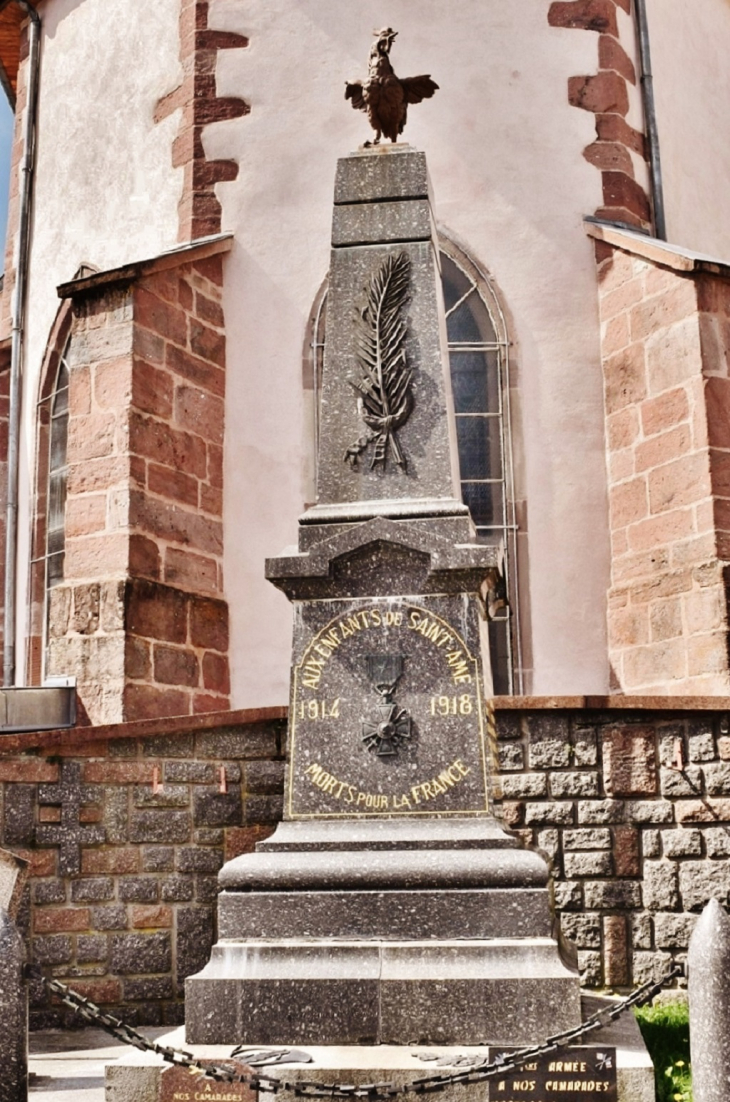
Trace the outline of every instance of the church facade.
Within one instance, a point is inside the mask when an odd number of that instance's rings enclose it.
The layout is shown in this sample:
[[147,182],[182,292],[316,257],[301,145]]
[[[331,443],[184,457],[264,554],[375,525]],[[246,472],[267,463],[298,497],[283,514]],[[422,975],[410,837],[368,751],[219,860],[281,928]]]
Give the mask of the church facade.
[[[364,73],[370,32],[385,16],[376,2],[353,11],[339,3],[162,1],[144,12],[122,0],[44,0],[33,8],[13,2],[0,11],[5,79],[18,107],[2,314],[10,393],[14,342],[20,378],[10,459],[12,550],[7,552],[6,682],[24,686],[75,677],[82,711],[92,724],[285,703],[291,613],[284,598],[263,580],[263,561],[294,541],[297,516],[316,499],[316,445],[333,179],[336,159],[368,138],[367,121],[344,101],[344,82]],[[412,111],[405,139],[426,152],[434,188],[453,375],[482,374],[483,388],[474,408],[457,409],[462,489],[483,539],[504,545],[510,615],[490,628],[495,690],[505,694],[716,694],[730,691],[726,637],[727,273],[730,233],[723,188],[729,155],[720,95],[730,14],[721,0],[689,14],[680,2],[597,0],[525,4],[412,5],[400,0],[386,17],[400,33],[391,53],[396,72],[430,72],[441,86],[435,97]],[[35,103],[32,169],[26,159],[28,94]],[[12,305],[20,271],[21,319]]]
[[[577,945],[585,983],[629,988],[683,957],[693,921],[708,898],[730,891],[730,662],[727,631],[730,540],[730,221],[726,196],[730,157],[725,105],[730,22],[728,0],[464,0],[460,3],[299,0],[13,0],[0,6],[0,77],[17,110],[0,326],[0,529],[6,722],[0,725],[0,843],[30,860],[33,889],[22,919],[35,959],[98,1001],[154,1023],[180,1020],[184,979],[205,965],[214,936],[218,868],[270,834],[281,813],[293,610],[264,576],[264,561],[296,543],[298,517],[316,500],[335,163],[372,137],[366,117],[345,100],[346,82],[364,77],[373,29],[389,24],[398,31],[390,58],[399,76],[430,73],[440,89],[412,110],[402,139],[427,155],[436,213],[461,494],[482,540],[501,550],[505,585],[489,625],[494,808],[504,822],[551,859],[562,929]],[[41,703],[52,685],[76,696],[76,727],[52,730]],[[62,1021],[40,987],[31,994],[38,1024]],[[19,698],[32,701],[20,724],[6,710]]]

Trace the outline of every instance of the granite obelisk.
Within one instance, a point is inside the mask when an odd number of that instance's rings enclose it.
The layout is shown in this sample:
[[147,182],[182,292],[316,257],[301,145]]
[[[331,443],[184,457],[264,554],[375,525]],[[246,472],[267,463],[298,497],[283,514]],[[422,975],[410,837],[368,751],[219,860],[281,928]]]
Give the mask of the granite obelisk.
[[491,816],[484,700],[490,681],[485,642],[485,607],[499,571],[498,551],[477,543],[467,508],[459,501],[448,368],[432,202],[425,156],[404,145],[358,151],[337,164],[320,433],[318,503],[299,520],[299,547],[267,562],[267,577],[293,601],[294,621],[285,820],[256,853],[230,861],[220,872],[219,939],[207,968],[187,981],[186,1018],[188,1042],[278,1044],[528,1042],[580,1022],[579,984],[551,937],[547,865],[539,855],[524,850]]

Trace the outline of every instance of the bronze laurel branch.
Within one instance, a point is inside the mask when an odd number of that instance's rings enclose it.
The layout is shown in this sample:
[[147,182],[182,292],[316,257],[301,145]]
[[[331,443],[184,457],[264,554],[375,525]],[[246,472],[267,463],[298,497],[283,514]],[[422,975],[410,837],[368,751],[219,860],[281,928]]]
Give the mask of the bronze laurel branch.
[[388,256],[371,278],[367,290],[366,303],[359,315],[360,324],[358,358],[364,374],[360,381],[349,381],[358,393],[358,412],[368,431],[346,450],[345,460],[356,469],[360,458],[371,447],[369,466],[371,470],[380,465],[386,469],[389,449],[398,467],[406,471],[407,461],[396,433],[406,422],[413,408],[412,374],[408,366],[405,345],[407,329],[404,312],[410,285],[410,260],[404,252]]

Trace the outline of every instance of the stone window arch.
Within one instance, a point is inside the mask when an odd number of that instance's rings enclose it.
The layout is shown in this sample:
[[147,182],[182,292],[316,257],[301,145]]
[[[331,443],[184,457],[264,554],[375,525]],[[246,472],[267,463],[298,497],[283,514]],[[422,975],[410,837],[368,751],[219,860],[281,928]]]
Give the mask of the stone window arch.
[[[517,584],[518,567],[519,505],[516,494],[512,445],[512,425],[509,341],[504,311],[492,281],[477,262],[443,233],[438,235],[459,454],[462,499],[469,506],[480,541],[504,545],[508,608],[489,624],[490,650],[496,694],[524,693],[522,677],[523,664],[520,631],[520,596]],[[319,403],[323,371],[328,282],[326,278],[319,290],[310,313],[304,359],[304,389],[309,392],[310,439],[314,438],[313,465],[309,478],[311,502],[315,501],[319,426]]]

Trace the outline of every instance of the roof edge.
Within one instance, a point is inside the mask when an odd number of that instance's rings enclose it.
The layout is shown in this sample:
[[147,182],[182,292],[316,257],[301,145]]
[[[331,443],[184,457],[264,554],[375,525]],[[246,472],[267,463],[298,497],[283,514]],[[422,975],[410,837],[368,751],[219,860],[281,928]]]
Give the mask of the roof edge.
[[129,263],[116,268],[75,279],[61,284],[56,288],[60,299],[72,298],[95,290],[99,288],[117,284],[133,282],[147,275],[177,267],[182,264],[229,252],[232,248],[234,235],[230,233],[223,233],[191,241],[164,252],[155,257]]
[[689,274],[700,273],[711,274],[730,279],[730,263],[650,236],[590,217],[584,217],[585,232],[588,236],[631,254],[677,271]]

